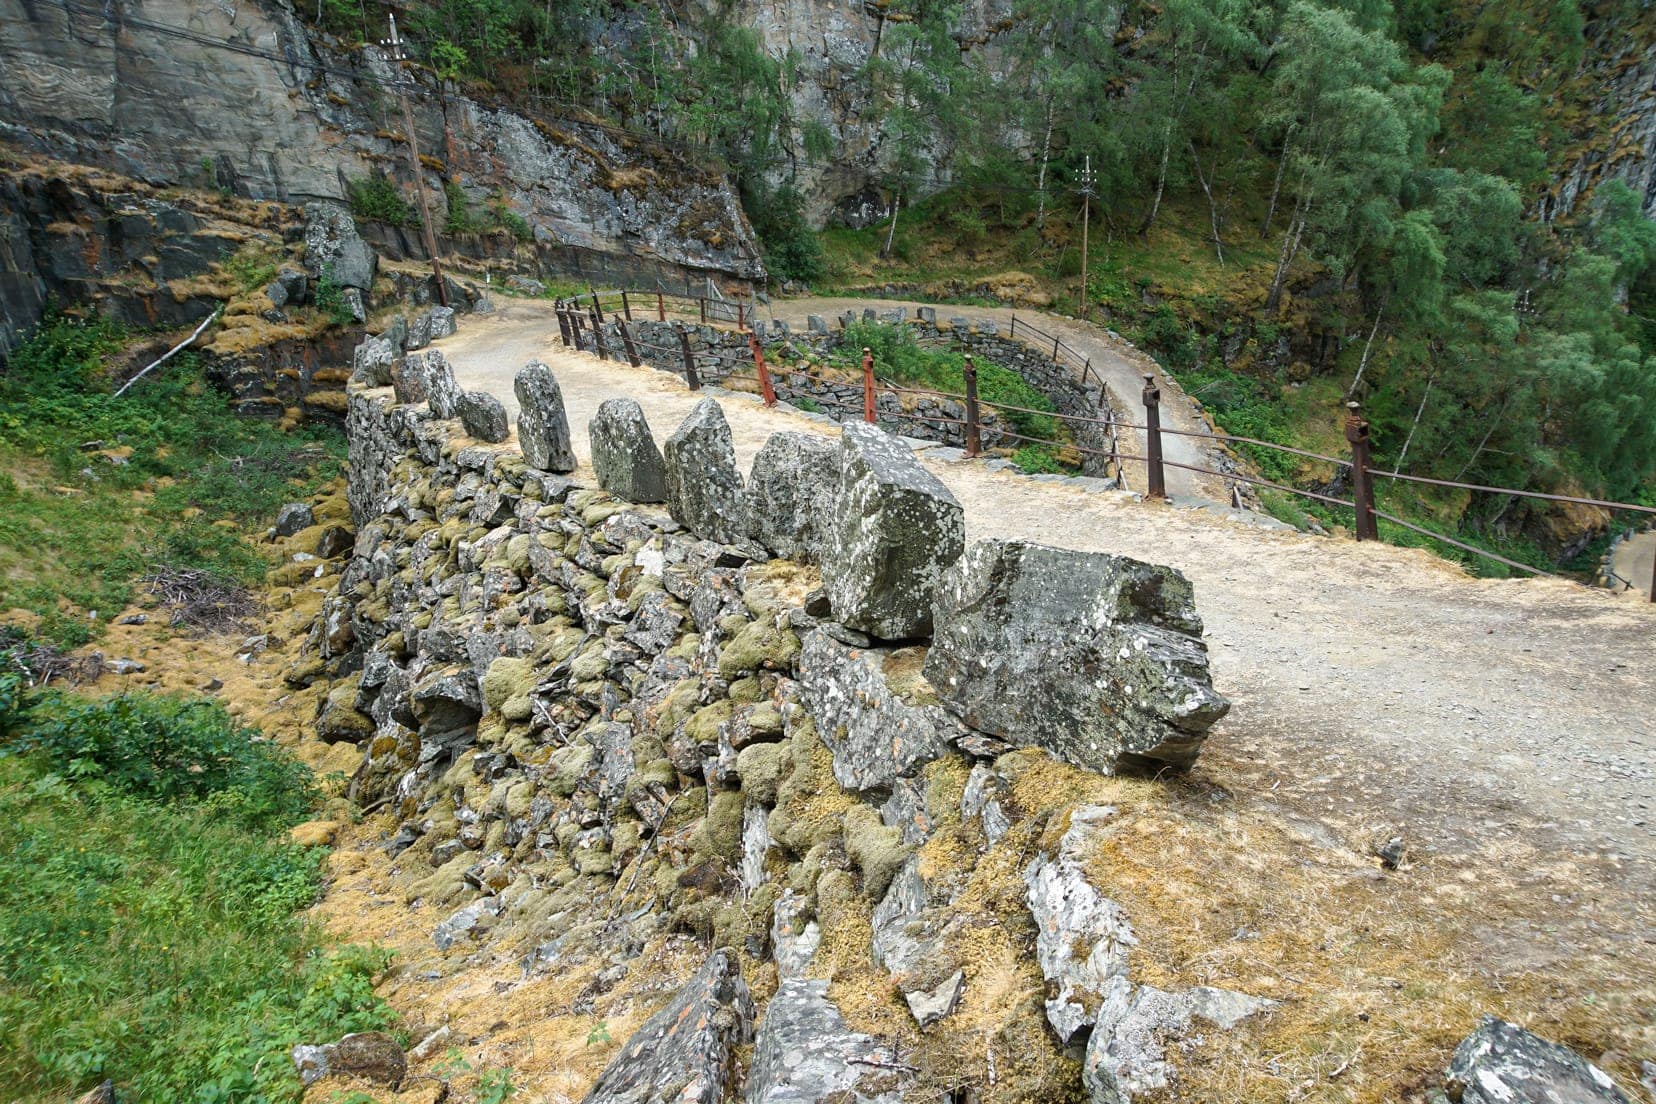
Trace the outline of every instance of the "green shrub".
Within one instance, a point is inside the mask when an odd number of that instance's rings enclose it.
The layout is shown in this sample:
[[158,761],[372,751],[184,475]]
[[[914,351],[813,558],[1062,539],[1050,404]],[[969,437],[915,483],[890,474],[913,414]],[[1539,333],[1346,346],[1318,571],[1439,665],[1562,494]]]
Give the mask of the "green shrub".
[[415,227],[419,225],[418,215],[405,200],[389,178],[378,174],[348,180],[346,186],[348,204],[353,215],[358,218],[381,222],[394,227]]
[[8,735],[0,762],[0,1076],[10,1097],[65,1100],[109,1077],[121,1099],[228,1104],[232,1101],[296,1104],[302,1091],[288,1054],[294,1044],[332,1040],[345,1032],[386,1026],[392,1016],[372,988],[389,955],[371,947],[329,947],[298,913],[314,901],[320,885],[320,851],[287,843],[284,830],[307,811],[315,790],[307,772],[246,730],[235,728],[216,704],[137,695],[94,702],[53,694],[34,697],[28,717]]
[[778,281],[798,281],[812,284],[825,276],[824,254],[819,239],[804,216],[802,199],[795,189],[785,186],[774,191],[744,192],[743,204],[759,240],[766,267],[771,278]]
[[355,322],[355,316],[345,300],[345,289],[334,276],[330,267],[324,267],[318,278],[312,294],[313,302],[318,311],[325,315],[332,324],[338,326],[348,326]]
[[444,232],[451,235],[479,233],[486,228],[484,222],[475,214],[463,189],[457,181],[450,180],[444,182],[444,192],[447,208]]
[[503,195],[496,195],[490,205],[491,218],[495,228],[509,233],[520,243],[531,243],[534,239],[533,229],[527,221],[510,209]]
[[1070,469],[1063,464],[1049,446],[1027,444],[1013,452],[1010,460],[1023,471],[1030,474],[1068,474]]

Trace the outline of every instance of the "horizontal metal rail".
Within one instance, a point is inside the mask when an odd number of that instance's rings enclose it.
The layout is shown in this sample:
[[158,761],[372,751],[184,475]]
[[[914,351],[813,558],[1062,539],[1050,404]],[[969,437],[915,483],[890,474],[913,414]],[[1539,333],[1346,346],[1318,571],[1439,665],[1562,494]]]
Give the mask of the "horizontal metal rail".
[[1572,496],[1481,485],[1388,472],[1370,467],[1368,471],[1370,475],[1414,483],[1544,500],[1599,507],[1614,510],[1623,510],[1656,515],[1656,508],[1636,504]]

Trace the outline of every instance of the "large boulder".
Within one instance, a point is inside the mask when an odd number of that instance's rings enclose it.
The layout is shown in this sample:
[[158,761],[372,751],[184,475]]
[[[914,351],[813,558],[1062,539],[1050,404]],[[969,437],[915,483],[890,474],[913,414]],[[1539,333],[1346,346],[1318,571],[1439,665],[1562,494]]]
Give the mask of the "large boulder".
[[515,376],[514,389],[519,404],[518,429],[519,444],[526,461],[532,468],[553,472],[572,472],[578,465],[573,451],[568,421],[559,385],[550,368],[539,361],[532,361]]
[[669,1004],[643,1024],[610,1063],[584,1100],[585,1104],[717,1104],[724,1099],[733,1064],[733,1048],[752,1039],[753,1006],[733,949],[716,950]]
[[1616,1086],[1608,1075],[1573,1051],[1495,1017],[1485,1015],[1476,1030],[1459,1044],[1445,1073],[1445,1098],[1458,1104],[1632,1104],[1632,1098]]
[[731,432],[719,404],[711,398],[701,400],[666,442],[664,450],[667,500],[672,517],[702,538],[725,544],[739,544],[746,535],[746,513],[741,476],[737,468]]
[[761,1022],[743,1096],[744,1104],[898,1104],[909,1077],[894,1048],[867,1034],[852,1031],[827,995],[828,981],[798,978],[784,981],[768,1003]]
[[978,542],[946,575],[937,595],[935,637],[923,670],[945,705],[969,726],[1021,746],[1037,746],[1066,761],[1107,774],[1134,761],[1186,766],[1194,761],[1207,731],[1230,707],[1213,688],[1190,583],[1175,570],[1107,554],[1068,551],[1020,541]]
[[819,736],[832,753],[834,778],[843,788],[861,793],[889,790],[898,778],[912,776],[945,751],[954,722],[935,706],[910,704],[893,693],[885,678],[882,652],[847,647],[820,630],[806,635],[798,662],[800,691]]
[[371,290],[378,261],[377,255],[359,235],[349,211],[337,204],[318,201],[305,204],[305,251],[304,262],[311,275],[319,280],[330,279],[342,287]]
[[454,417],[461,392],[451,366],[440,350],[427,350],[409,354],[400,360],[392,363],[390,369],[391,383],[398,403],[409,404],[427,403],[431,412],[440,418]]
[[813,562],[820,559],[825,523],[837,490],[837,451],[834,442],[816,435],[797,432],[783,432],[772,435],[755,458],[747,487],[749,535],[780,557]]
[[933,598],[943,571],[959,557],[964,546],[963,509],[953,495],[916,460],[910,449],[894,436],[861,422],[844,426],[839,453],[839,477],[822,564],[823,583],[834,617],[847,626],[886,639],[912,638],[931,633]]
[[381,387],[392,383],[391,367],[398,355],[391,342],[382,336],[366,336],[353,352],[351,381],[363,383],[371,387]]
[[492,395],[485,392],[463,392],[457,404],[457,413],[467,434],[476,439],[493,443],[503,442],[509,437],[510,429],[508,416],[504,405]]
[[405,349],[411,351],[423,348],[431,342],[451,335],[456,332],[455,312],[452,308],[443,306],[432,306],[420,312],[408,325],[404,343]]
[[631,398],[610,398],[601,403],[589,426],[591,461],[601,488],[629,502],[640,503],[664,502],[668,498],[665,462],[661,451],[654,442],[649,425],[640,405]]

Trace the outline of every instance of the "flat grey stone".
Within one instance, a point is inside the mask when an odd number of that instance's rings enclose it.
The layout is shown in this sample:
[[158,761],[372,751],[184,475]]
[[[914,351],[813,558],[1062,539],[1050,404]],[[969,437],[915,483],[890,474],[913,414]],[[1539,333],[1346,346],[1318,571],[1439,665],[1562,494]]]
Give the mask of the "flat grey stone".
[[835,779],[845,788],[860,793],[889,790],[896,778],[910,776],[947,750],[947,730],[953,726],[939,708],[906,704],[892,693],[884,677],[881,652],[847,647],[820,630],[806,635],[798,662],[800,689],[819,736],[832,754]]
[[1486,1015],[1473,1033],[1459,1044],[1445,1073],[1445,1089],[1450,1099],[1463,1104],[1634,1104],[1604,1071],[1567,1048],[1546,1040],[1511,1023]]
[[742,1097],[746,1104],[899,1104],[907,1077],[893,1047],[871,1036],[850,1030],[827,994],[828,981],[795,979],[784,981],[766,1007],[764,1019],[760,1022],[754,1054]]

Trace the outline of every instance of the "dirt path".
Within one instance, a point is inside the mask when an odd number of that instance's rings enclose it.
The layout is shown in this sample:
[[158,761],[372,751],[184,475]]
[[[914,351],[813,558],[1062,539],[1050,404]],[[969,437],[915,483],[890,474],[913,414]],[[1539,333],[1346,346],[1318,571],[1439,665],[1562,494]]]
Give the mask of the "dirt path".
[[[993,320],[1007,330],[1015,317],[1053,335],[1090,360],[1093,368],[1105,382],[1115,407],[1129,422],[1143,423],[1142,393],[1145,374],[1154,375],[1161,392],[1161,417],[1164,428],[1211,433],[1213,429],[1179,386],[1152,359],[1125,342],[1111,338],[1105,329],[1065,317],[1027,309],[943,306],[911,300],[821,297],[777,300],[760,311],[802,329],[811,313],[832,321],[844,311],[901,307],[911,313],[918,306],[936,306],[940,319],[956,315]],[[1164,456],[1168,462],[1221,471],[1222,448],[1200,438],[1163,435]],[[1165,472],[1168,491],[1173,496],[1228,503],[1230,495],[1222,479],[1169,466]],[[1123,430],[1122,452],[1144,456],[1142,431]],[[1142,491],[1145,487],[1144,465],[1129,461],[1124,463],[1129,488]]]
[[[1099,494],[921,454],[966,508],[969,538],[1020,537],[1077,549],[1107,551],[1173,565],[1191,577],[1207,628],[1216,683],[1235,702],[1199,767],[1225,788],[1265,792],[1332,846],[1357,847],[1400,833],[1418,853],[1499,854],[1502,862],[1542,862],[1566,851],[1622,887],[1656,887],[1656,665],[1648,658],[1656,632],[1656,606],[1562,582],[1474,580],[1425,552],[1254,528],[1205,511],[1145,503],[1122,493]],[[511,378],[533,356],[551,364],[562,385],[579,456],[587,458],[586,424],[603,398],[624,394],[638,400],[662,440],[697,401],[674,376],[562,351],[542,309],[514,303],[440,343],[466,387],[487,389],[513,406]],[[766,410],[748,395],[719,394],[745,466],[771,432],[784,428],[831,434],[832,428],[785,409]]]

